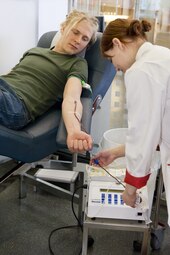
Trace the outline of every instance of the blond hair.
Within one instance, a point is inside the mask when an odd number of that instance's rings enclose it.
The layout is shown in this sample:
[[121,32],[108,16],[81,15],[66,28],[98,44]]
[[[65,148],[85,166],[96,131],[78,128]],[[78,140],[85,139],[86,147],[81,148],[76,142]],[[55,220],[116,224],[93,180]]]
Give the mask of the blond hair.
[[75,26],[80,22],[84,20],[88,21],[92,27],[93,29],[93,34],[91,39],[89,43],[89,45],[92,45],[96,41],[98,28],[99,28],[99,23],[97,18],[93,16],[91,16],[87,13],[78,11],[76,10],[72,10],[67,16],[65,21],[61,23],[60,27],[61,29],[62,30],[66,28],[66,27],[68,28],[68,32]]

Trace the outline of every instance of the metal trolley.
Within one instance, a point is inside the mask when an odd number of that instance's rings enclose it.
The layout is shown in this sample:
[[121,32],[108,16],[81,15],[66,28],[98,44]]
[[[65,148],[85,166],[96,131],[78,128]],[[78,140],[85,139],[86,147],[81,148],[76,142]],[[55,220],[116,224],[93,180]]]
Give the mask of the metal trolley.
[[119,230],[128,231],[132,231],[140,233],[143,233],[142,240],[135,240],[133,243],[133,249],[141,252],[141,255],[149,255],[150,247],[154,250],[160,249],[164,234],[164,229],[165,229],[164,225],[160,224],[159,221],[160,201],[162,193],[163,185],[163,178],[161,168],[159,168],[157,176],[157,182],[155,192],[156,195],[152,210],[154,212],[152,216],[153,218],[152,222],[147,224],[145,221],[141,221],[120,219],[96,218],[89,218],[87,215],[87,210],[88,206],[86,203],[85,209],[83,227],[82,253],[82,255],[87,255],[89,229],[91,228]]

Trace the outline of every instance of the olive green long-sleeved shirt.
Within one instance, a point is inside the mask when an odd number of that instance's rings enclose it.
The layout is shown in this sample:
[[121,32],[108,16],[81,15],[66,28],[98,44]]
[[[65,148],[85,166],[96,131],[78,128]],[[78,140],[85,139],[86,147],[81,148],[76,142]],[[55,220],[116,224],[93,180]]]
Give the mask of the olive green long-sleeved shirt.
[[78,78],[83,81],[87,82],[88,71],[87,64],[86,60],[80,57],[73,55],[67,55],[58,53],[49,49],[39,48],[38,47],[28,50],[23,56],[18,64],[7,74],[0,77],[8,83],[19,97],[23,100],[31,116],[32,120],[46,112],[50,107],[56,103],[57,99],[61,99],[63,97],[63,93],[67,80],[70,76],[74,76]]

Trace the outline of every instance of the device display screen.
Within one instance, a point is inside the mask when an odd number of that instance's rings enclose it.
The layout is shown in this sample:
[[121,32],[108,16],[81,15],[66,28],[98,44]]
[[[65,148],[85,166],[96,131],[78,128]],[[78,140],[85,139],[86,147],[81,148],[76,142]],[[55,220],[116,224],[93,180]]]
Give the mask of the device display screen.
[[122,193],[124,191],[122,190],[108,189],[100,189],[100,192],[104,192],[117,193]]

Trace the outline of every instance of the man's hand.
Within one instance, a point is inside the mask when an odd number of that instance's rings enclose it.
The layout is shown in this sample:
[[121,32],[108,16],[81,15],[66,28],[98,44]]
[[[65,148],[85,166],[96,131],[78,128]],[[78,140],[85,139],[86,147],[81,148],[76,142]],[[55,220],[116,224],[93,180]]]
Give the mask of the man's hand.
[[68,134],[67,139],[67,143],[68,149],[72,152],[77,152],[77,153],[91,150],[92,149],[92,145],[93,143],[92,139],[90,135],[82,131],[78,131],[76,132],[71,133],[73,134]]

